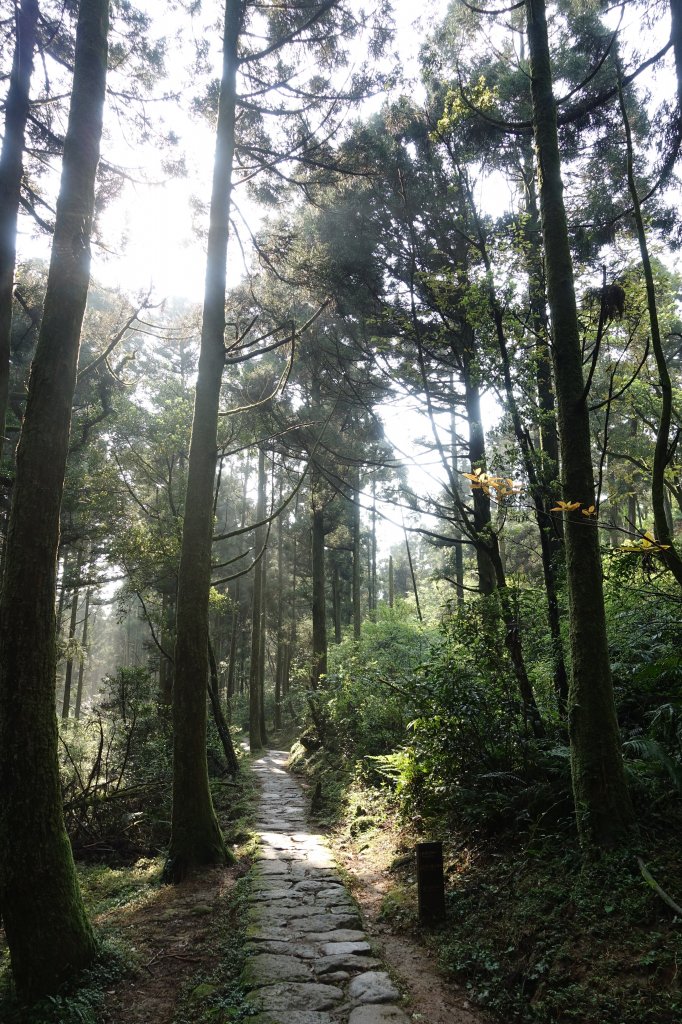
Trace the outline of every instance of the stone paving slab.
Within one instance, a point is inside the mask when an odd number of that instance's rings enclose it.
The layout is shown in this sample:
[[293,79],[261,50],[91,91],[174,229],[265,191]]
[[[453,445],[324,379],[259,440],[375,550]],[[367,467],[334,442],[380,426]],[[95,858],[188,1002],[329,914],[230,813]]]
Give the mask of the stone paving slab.
[[311,1011],[282,1011],[273,1013],[260,1013],[254,1016],[248,1018],[250,1024],[333,1024],[331,1016],[327,1013]]
[[249,994],[248,999],[254,1006],[267,1012],[293,1009],[298,1010],[329,1010],[343,999],[343,990],[336,986],[317,982],[309,982],[295,983],[280,982],[255,989]]
[[260,850],[251,872],[252,890],[248,898],[247,959],[242,979],[249,992],[248,999],[256,1014],[250,1018],[251,1024],[408,1024],[408,1018],[400,1006],[400,993],[372,951],[355,904],[345,888],[324,837],[306,829],[306,800],[297,782],[286,772],[287,752],[269,751],[252,766],[261,781],[261,797],[257,819]]
[[[369,1005],[356,1008],[352,1011],[348,1020],[348,1024],[409,1024],[409,1019],[405,1012],[398,1007],[394,1006],[380,1005]],[[292,1020],[289,1024],[293,1024]]]

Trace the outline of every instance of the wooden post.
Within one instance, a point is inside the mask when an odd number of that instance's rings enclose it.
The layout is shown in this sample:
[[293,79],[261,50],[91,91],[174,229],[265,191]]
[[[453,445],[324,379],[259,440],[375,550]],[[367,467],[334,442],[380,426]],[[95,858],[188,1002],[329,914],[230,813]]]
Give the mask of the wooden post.
[[445,908],[442,841],[418,843],[416,847],[419,920],[423,924],[431,924],[445,919]]

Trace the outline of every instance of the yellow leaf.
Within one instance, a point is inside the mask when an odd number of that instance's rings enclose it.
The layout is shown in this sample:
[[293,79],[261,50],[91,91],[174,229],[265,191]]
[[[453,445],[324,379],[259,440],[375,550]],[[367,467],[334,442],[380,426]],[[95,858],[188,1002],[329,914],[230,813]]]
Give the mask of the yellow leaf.
[[556,511],[560,512],[564,511],[568,512],[573,511],[579,508],[582,502],[567,502],[562,500],[558,500],[557,505],[552,508],[551,511]]

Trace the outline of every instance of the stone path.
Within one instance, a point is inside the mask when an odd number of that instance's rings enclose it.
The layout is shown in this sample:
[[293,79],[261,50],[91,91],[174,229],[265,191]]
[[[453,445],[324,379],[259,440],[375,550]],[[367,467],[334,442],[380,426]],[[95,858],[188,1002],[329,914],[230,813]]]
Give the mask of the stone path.
[[253,765],[262,785],[257,822],[261,844],[259,856],[251,871],[252,885],[248,913],[248,958],[243,975],[250,1001],[259,1014],[249,1019],[252,1024],[408,1024],[409,1019],[399,1005],[400,995],[392,980],[372,953],[356,906],[346,891],[324,839],[307,830],[307,801],[298,783],[286,772],[287,752],[271,750]]

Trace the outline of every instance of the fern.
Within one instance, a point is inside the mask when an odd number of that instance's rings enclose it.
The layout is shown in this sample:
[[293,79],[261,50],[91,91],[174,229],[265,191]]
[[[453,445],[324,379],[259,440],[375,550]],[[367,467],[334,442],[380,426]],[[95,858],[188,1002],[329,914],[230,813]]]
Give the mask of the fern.
[[659,765],[669,776],[677,792],[682,794],[682,767],[671,758],[658,741],[650,737],[639,736],[627,740],[623,745],[624,753],[638,759]]

